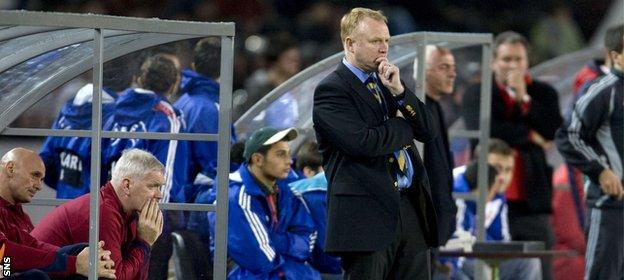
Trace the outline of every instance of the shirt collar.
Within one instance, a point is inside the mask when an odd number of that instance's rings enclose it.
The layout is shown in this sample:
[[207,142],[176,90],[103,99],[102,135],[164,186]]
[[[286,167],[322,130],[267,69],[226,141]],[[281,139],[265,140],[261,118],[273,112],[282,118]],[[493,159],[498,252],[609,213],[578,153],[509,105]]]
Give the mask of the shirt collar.
[[119,212],[122,216],[122,218],[126,221],[131,220],[135,217],[135,213],[125,213],[124,209],[118,196],[114,189],[114,188],[111,182],[110,181],[105,184],[105,186],[101,188],[100,193],[101,197],[102,200],[106,199],[112,202],[114,207],[119,210]]
[[[260,196],[264,196],[269,194],[269,187],[263,184],[257,179],[255,177],[252,172],[248,168],[248,164],[244,163],[239,168],[239,172],[242,179],[243,183],[246,187],[246,192],[251,195]],[[279,185],[276,184],[273,189],[279,191]]]
[[18,203],[14,204],[13,204],[1,197],[0,198],[0,207],[8,208],[9,209],[14,210],[18,210],[21,208],[21,204]]
[[371,76],[375,77],[374,72],[370,73],[365,72],[359,68],[353,65],[346,60],[346,58],[343,58],[342,63],[363,83],[365,83],[367,79]]

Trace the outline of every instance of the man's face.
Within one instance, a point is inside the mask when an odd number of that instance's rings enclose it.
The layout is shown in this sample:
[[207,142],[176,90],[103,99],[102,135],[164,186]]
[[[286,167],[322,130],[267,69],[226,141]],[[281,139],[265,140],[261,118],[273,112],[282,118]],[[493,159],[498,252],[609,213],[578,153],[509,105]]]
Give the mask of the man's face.
[[277,62],[276,62],[281,72],[290,77],[296,74],[300,71],[301,65],[301,57],[300,52],[298,48],[290,48],[279,55]]
[[376,72],[381,59],[387,57],[390,36],[387,25],[382,21],[378,21],[367,17],[360,21],[357,28],[353,32],[352,36],[346,37],[347,51],[353,54],[355,66],[366,72]]
[[497,53],[492,62],[491,66],[494,73],[496,81],[502,84],[506,84],[507,78],[510,72],[517,71],[524,73],[528,70],[528,56],[526,48],[520,43],[508,43],[506,44],[502,44],[498,46]]
[[505,192],[511,181],[514,164],[514,160],[513,156],[508,156],[499,154],[490,153],[488,156],[488,163],[496,169],[498,173],[495,179],[494,188],[497,189],[497,192],[501,193]]
[[45,175],[45,166],[39,157],[35,155],[25,156],[24,160],[7,162],[7,168],[10,176],[9,187],[12,197],[14,203],[26,203],[30,202],[37,192],[41,190],[41,186]]
[[162,198],[161,189],[165,182],[165,179],[163,173],[159,171],[151,171],[141,178],[139,179],[124,179],[129,181],[129,196],[131,200],[131,208],[136,211],[140,211],[145,203],[149,202],[150,199],[155,199],[159,200]]
[[441,54],[438,50],[434,50],[431,54],[427,62],[426,74],[427,92],[428,93],[438,97],[452,93],[456,76],[454,56],[450,53]]
[[290,156],[290,149],[287,141],[280,141],[273,144],[264,157],[263,155],[261,160],[256,163],[259,169],[266,178],[270,180],[283,179],[287,177],[291,168],[292,160]]

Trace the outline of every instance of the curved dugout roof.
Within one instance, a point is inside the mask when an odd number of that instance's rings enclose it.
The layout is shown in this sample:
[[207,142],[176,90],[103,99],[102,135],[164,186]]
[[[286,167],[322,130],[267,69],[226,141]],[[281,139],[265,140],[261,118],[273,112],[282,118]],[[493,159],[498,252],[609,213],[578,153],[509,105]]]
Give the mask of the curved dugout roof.
[[[47,27],[31,27],[15,26],[0,29],[0,39],[5,38],[0,43],[0,131],[5,128],[11,123],[25,110],[55,89],[76,77],[92,69],[93,65],[93,31],[89,29],[78,28],[62,29]],[[130,31],[104,30],[103,63],[135,51],[162,44],[182,40],[196,38],[205,36],[195,35],[152,33],[138,33]]]

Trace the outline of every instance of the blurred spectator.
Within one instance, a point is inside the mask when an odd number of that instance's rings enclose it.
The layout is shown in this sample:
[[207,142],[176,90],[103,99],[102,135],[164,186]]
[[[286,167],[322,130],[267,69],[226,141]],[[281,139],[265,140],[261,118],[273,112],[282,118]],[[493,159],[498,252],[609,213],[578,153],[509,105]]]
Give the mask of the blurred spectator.
[[[550,219],[552,195],[552,169],[546,161],[545,151],[551,149],[555,131],[562,121],[559,109],[557,92],[550,86],[534,79],[528,73],[528,43],[523,36],[515,32],[507,31],[496,36],[493,47],[494,52],[491,64],[494,74],[492,86],[491,117],[490,137],[501,138],[516,150],[514,173],[511,183],[506,193],[509,209],[510,232],[513,240],[543,241],[547,249],[551,249],[554,239]],[[468,129],[479,129],[480,85],[475,85],[466,92],[462,112]],[[550,261],[542,261],[542,271],[544,280],[552,279]]]
[[[189,133],[202,133],[217,134],[219,119],[219,86],[218,82],[220,67],[220,38],[213,37],[200,40],[194,48],[194,59],[190,69],[183,70],[180,88],[182,95],[174,105],[175,108],[183,112]],[[190,179],[202,181],[185,190],[187,200],[193,201],[200,185],[211,186],[216,176],[217,156],[217,141],[188,141],[191,161],[189,163],[188,175]]]
[[539,62],[548,60],[555,57],[581,49],[584,45],[584,40],[580,29],[572,17],[572,12],[569,6],[562,0],[556,0],[551,2],[546,17],[542,19],[534,25],[531,31],[531,40],[534,47],[534,55],[532,58],[534,62]]
[[[89,192],[90,184],[90,171],[91,137],[56,137],[48,136],[41,149],[40,155],[46,166],[46,174],[45,181],[46,185],[56,190],[56,197],[67,199],[75,198]],[[90,130],[92,123],[92,112],[93,84],[89,83],[81,88],[61,109],[53,124],[51,129],[73,129]],[[132,68],[121,70],[110,64],[106,64],[103,69],[102,94],[102,125],[113,115],[115,106],[114,102],[120,92],[127,88],[132,83]],[[107,179],[108,174],[101,174],[102,183]],[[102,146],[100,150],[106,150],[106,146]],[[131,61],[124,64],[130,66]]]
[[[46,166],[46,172],[45,181],[46,185],[56,190],[56,198],[71,199],[90,192],[91,137],[60,137],[48,136],[45,141],[40,151],[40,155]],[[92,102],[93,84],[89,83],[80,89],[73,98],[68,101],[63,107],[51,129],[91,130],[92,122]],[[109,90],[102,90],[102,124],[106,122],[114,113],[116,93]],[[104,174],[102,180],[106,180],[106,174]],[[103,151],[107,147],[102,147]]]
[[327,221],[326,207],[327,207],[326,197],[327,193],[327,180],[322,165],[322,158],[316,142],[307,142],[300,147],[296,157],[296,165],[297,171],[302,172],[306,178],[290,183],[289,186],[295,194],[302,196],[311,214],[318,232],[318,238],[309,261],[310,264],[321,273],[331,274],[339,277],[342,272],[340,258],[328,254],[324,252],[325,244],[325,237]]
[[[514,152],[506,143],[499,139],[491,139],[488,149],[487,160],[489,168],[488,186],[485,218],[486,240],[491,241],[511,241],[508,225],[508,208],[504,194],[511,181],[514,164]],[[513,259],[500,262],[500,279],[505,280],[515,279],[519,280],[530,279],[536,280],[541,278],[540,259]],[[458,209],[457,224],[457,232],[468,232],[473,236],[477,236],[477,203],[473,200],[456,199]],[[478,162],[474,161],[468,165],[456,168],[453,172],[455,176],[454,183],[454,191],[462,193],[466,192],[477,193],[477,169]],[[475,262],[473,258],[464,260],[447,258],[441,261],[454,267],[453,279],[473,279]]]
[[[233,120],[237,120],[255,104],[264,97],[272,90],[300,71],[301,64],[299,47],[295,39],[286,33],[280,33],[272,36],[270,39],[266,50],[265,57],[267,64],[267,68],[258,70],[249,77],[245,83],[245,91],[238,96],[234,96],[233,113]],[[283,128],[294,125],[298,118],[298,110],[296,101],[292,95],[288,93],[283,95],[273,102],[266,110],[264,116],[259,116],[258,118],[264,119],[266,125],[279,128]]]

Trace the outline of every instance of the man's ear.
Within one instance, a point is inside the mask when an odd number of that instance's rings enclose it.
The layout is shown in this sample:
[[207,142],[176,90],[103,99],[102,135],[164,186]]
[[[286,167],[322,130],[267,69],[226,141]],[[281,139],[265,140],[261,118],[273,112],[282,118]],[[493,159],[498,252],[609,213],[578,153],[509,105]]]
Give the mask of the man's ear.
[[354,40],[350,37],[346,37],[345,40],[345,44],[347,51],[351,53],[353,52],[353,48]]
[[256,165],[260,166],[263,160],[263,155],[259,153],[253,153],[251,157],[251,164],[252,162],[255,166]]
[[317,172],[308,166],[305,166],[302,171],[303,171],[304,177],[308,178],[313,176],[317,174]]
[[130,193],[130,179],[126,178],[123,178],[121,182],[121,187],[123,191],[124,194],[129,195]]
[[5,168],[9,177],[13,177],[13,176],[15,172],[15,163],[12,161],[8,161],[5,166]]

